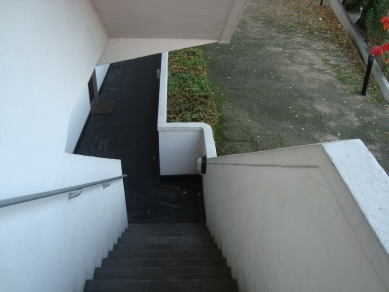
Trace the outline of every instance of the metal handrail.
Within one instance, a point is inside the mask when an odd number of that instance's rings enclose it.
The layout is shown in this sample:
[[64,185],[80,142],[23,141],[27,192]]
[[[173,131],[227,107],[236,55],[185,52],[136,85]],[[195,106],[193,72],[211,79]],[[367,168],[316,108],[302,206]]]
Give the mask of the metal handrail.
[[0,202],[0,208],[9,206],[30,201],[39,199],[64,193],[69,192],[69,199],[75,198],[81,194],[83,188],[85,188],[99,184],[103,184],[103,189],[110,185],[111,181],[123,178],[128,176],[125,174],[120,176],[107,179],[80,185],[50,191],[33,194],[19,197],[2,200]]

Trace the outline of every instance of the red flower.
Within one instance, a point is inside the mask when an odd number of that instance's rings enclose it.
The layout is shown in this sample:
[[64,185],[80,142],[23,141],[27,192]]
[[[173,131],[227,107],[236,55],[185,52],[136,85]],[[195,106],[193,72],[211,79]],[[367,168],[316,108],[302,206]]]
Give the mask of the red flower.
[[374,46],[376,47],[372,47],[370,50],[370,54],[375,56],[376,57],[377,57],[384,54],[384,51],[382,46]]
[[382,46],[383,48],[384,53],[388,51],[389,49],[389,42],[387,43]]
[[386,62],[386,64],[389,64],[389,59],[387,59]]
[[[384,30],[388,30],[389,28],[389,15],[386,16],[382,18],[381,19],[381,23],[383,24]],[[389,11],[388,12],[389,14]]]

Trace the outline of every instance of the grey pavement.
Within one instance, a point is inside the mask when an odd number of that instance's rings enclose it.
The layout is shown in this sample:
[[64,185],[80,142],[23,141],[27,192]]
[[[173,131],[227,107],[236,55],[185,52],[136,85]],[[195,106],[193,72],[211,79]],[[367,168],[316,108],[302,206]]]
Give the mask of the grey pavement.
[[336,17],[327,5],[321,6],[315,1],[251,0],[230,44],[213,44],[202,47],[208,60],[209,79],[213,82],[217,106],[220,116],[219,123],[215,131],[218,155],[234,154],[346,139],[361,139],[388,173],[389,167],[389,109],[376,87],[371,81],[367,97],[359,96],[365,68],[361,61],[358,54],[339,26]]

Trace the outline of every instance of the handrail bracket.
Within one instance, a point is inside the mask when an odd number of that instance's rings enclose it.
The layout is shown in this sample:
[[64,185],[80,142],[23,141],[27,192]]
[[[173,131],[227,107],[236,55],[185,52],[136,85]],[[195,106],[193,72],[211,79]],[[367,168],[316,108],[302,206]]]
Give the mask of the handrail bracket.
[[82,189],[80,189],[74,192],[70,192],[69,195],[69,199],[75,198],[79,196],[82,192]]

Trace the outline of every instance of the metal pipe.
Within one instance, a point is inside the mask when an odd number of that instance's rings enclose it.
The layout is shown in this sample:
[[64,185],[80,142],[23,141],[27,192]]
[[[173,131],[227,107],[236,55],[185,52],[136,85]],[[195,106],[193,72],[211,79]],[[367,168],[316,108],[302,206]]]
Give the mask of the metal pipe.
[[372,68],[372,66],[374,62],[374,55],[369,54],[368,58],[368,62],[366,71],[364,80],[361,94],[362,96],[366,96],[366,94],[368,83],[370,76]]
[[69,194],[69,198],[75,197],[75,194],[79,195],[80,194],[82,189],[85,188],[96,185],[100,184],[104,184],[108,182],[126,177],[128,176],[124,174],[120,176],[107,179],[80,185],[55,190],[39,193],[23,196],[8,199],[2,200],[0,202],[0,208],[22,203],[39,199],[56,195],[69,192],[77,191],[77,192],[73,194]]

